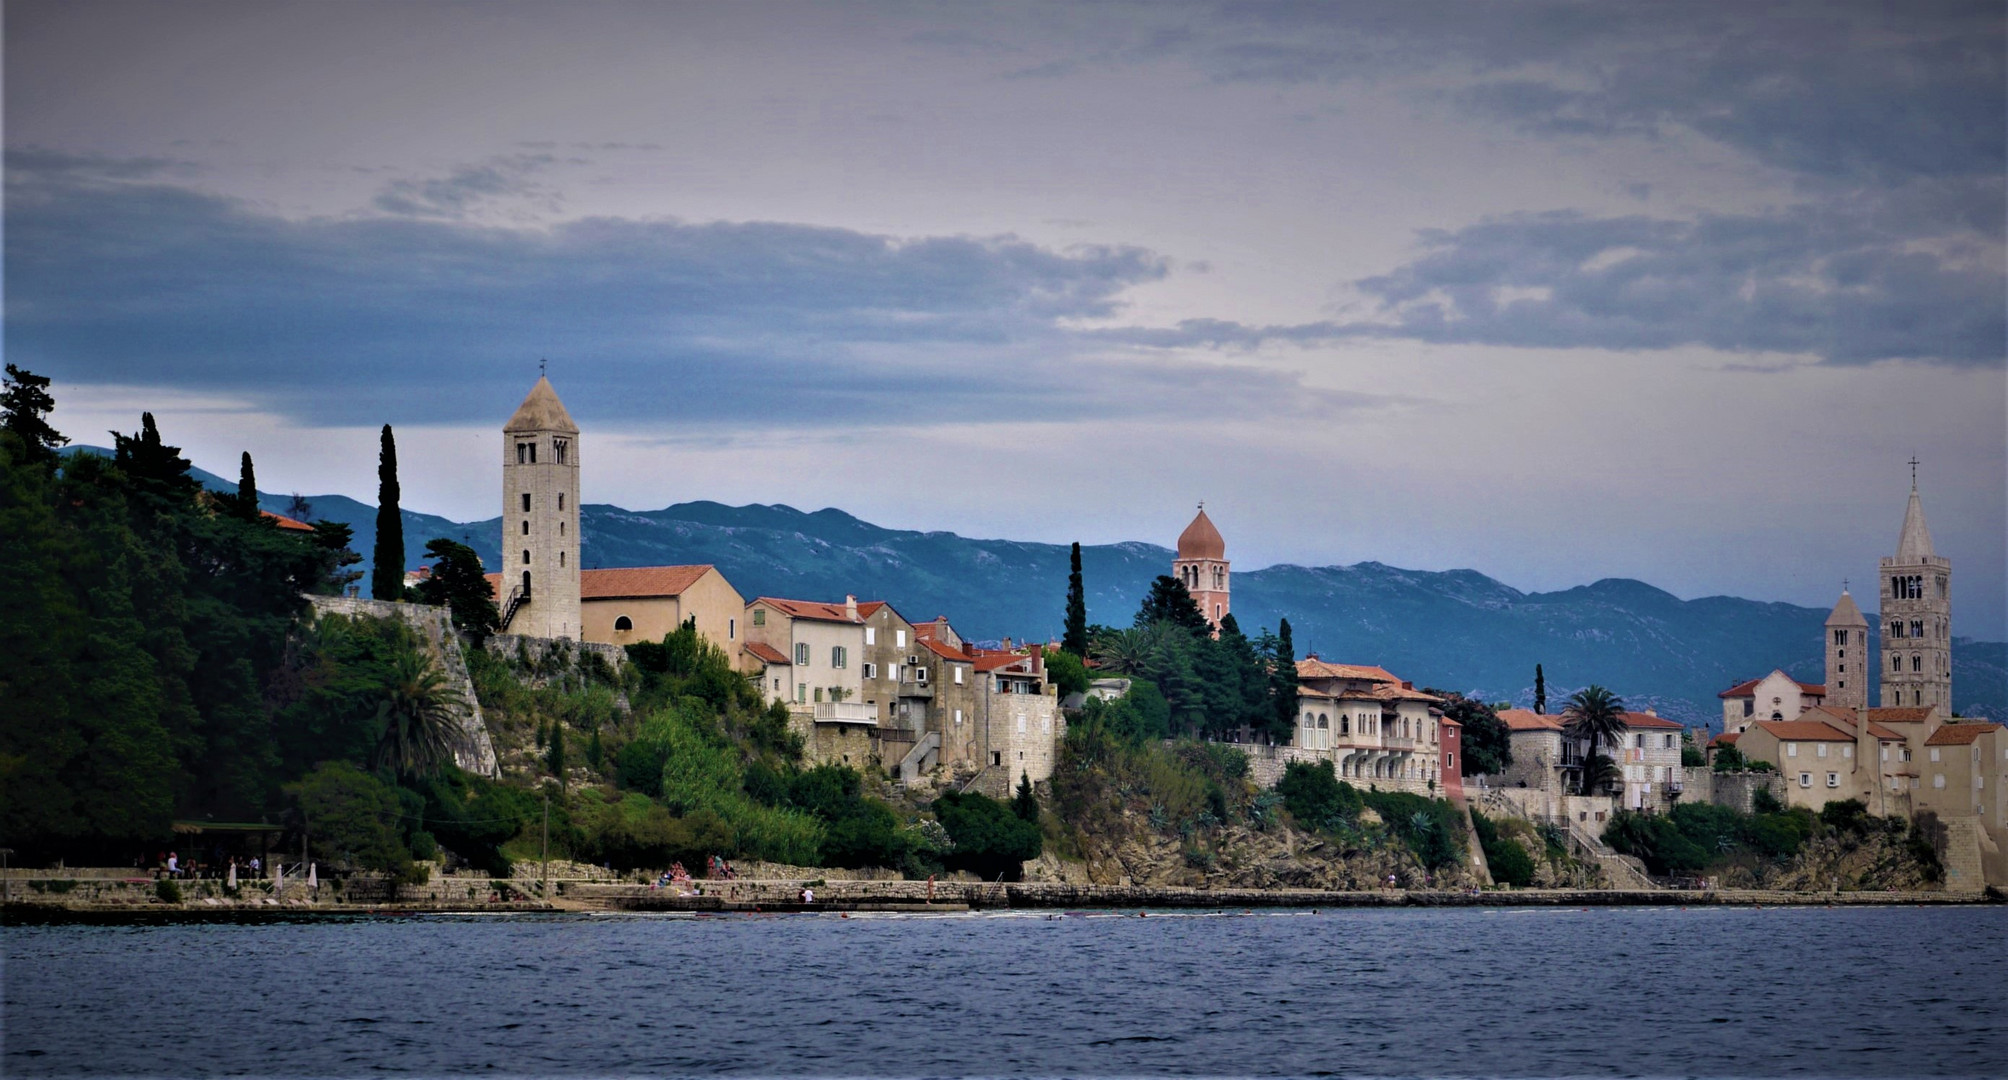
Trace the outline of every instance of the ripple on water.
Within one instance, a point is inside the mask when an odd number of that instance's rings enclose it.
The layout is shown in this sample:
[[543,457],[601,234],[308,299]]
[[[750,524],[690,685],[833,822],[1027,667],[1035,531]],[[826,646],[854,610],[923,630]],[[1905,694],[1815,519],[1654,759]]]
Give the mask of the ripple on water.
[[193,1046],[173,1066],[186,1075],[408,1072],[417,1074],[1104,1075],[1987,1075],[2008,1057],[1997,1009],[2008,1000],[2008,908],[1361,911],[1138,919],[962,916],[952,919],[707,918],[435,918],[248,925],[5,928],[4,1074],[25,1076],[159,1073],[162,1046]]

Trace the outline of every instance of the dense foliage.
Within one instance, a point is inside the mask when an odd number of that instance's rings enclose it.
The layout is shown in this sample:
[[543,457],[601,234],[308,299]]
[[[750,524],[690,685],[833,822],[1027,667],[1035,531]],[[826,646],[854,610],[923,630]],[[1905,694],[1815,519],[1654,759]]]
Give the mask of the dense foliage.
[[1231,614],[1223,618],[1217,639],[1183,584],[1169,576],[1160,576],[1142,603],[1131,629],[1099,628],[1090,638],[1090,654],[1101,669],[1151,683],[1168,705],[1170,730],[1185,735],[1220,735],[1244,729],[1277,742],[1288,742],[1294,732],[1296,703],[1295,663],[1286,640],[1266,632],[1251,642]]
[[1460,862],[1466,837],[1462,814],[1446,800],[1396,791],[1360,790],[1337,778],[1329,760],[1312,763],[1290,761],[1276,787],[1292,817],[1306,828],[1342,835],[1363,833],[1362,811],[1372,810],[1380,823],[1370,827],[1402,842],[1425,868],[1438,869]]
[[[123,856],[137,845],[162,838],[177,815],[252,820],[288,804],[280,785],[298,775],[301,747],[282,738],[266,688],[286,655],[289,631],[304,608],[302,594],[326,587],[338,557],[312,536],[280,531],[270,519],[245,518],[198,488],[177,448],[164,442],[150,413],[135,435],[115,434],[115,458],[49,453],[59,440],[38,417],[16,416],[13,409],[45,407],[47,392],[10,394],[0,445],[0,572],[10,584],[0,594],[0,725],[0,830],[24,860],[60,853],[72,859]],[[37,447],[22,441],[22,430],[41,441]]]
[[1518,839],[1504,835],[1492,821],[1474,807],[1471,811],[1472,822],[1486,859],[1491,876],[1496,883],[1523,888],[1533,882],[1536,867],[1534,859]]
[[1662,876],[1696,875],[1754,859],[1781,860],[1795,856],[1816,836],[1861,838],[1881,831],[1903,840],[1910,854],[1934,877],[1938,872],[1937,847],[1928,814],[1909,824],[1900,818],[1875,818],[1860,800],[1831,801],[1817,814],[1805,808],[1785,808],[1769,792],[1759,791],[1753,814],[1714,804],[1680,804],[1666,815],[1647,815],[1620,810],[1605,827],[1604,840],[1615,850],[1640,858],[1652,873]]
[[1426,692],[1442,698],[1441,710],[1446,716],[1462,725],[1463,758],[1460,764],[1460,776],[1497,775],[1504,772],[1512,763],[1510,732],[1504,721],[1500,720],[1493,706],[1467,697],[1461,693],[1430,688]]

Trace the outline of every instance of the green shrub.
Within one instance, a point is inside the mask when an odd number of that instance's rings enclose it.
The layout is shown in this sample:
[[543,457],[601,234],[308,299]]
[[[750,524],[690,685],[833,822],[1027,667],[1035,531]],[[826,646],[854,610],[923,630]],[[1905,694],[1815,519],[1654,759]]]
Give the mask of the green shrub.
[[1038,857],[1042,849],[1042,838],[1037,826],[1014,815],[1007,805],[976,792],[958,793],[951,791],[942,794],[931,807],[954,845],[944,861],[951,869],[968,870],[987,880],[1005,877],[1016,880],[1024,862]]
[[1822,824],[1837,831],[1865,835],[1874,823],[1863,800],[1853,798],[1829,802],[1821,809],[1818,816]]
[[1313,763],[1290,761],[1274,789],[1283,797],[1285,807],[1299,824],[1308,829],[1329,830],[1356,822],[1364,803],[1360,793],[1349,785],[1338,780],[1331,762],[1326,760]]
[[[1464,858],[1465,830],[1462,816],[1447,800],[1430,798],[1405,792],[1368,791],[1357,796],[1381,816],[1390,832],[1406,844],[1425,867],[1436,869],[1458,864]],[[1341,787],[1351,791],[1350,786],[1342,783]]]
[[165,903],[174,904],[180,904],[183,900],[183,894],[178,882],[171,879],[163,878],[156,882],[155,891],[157,898]]

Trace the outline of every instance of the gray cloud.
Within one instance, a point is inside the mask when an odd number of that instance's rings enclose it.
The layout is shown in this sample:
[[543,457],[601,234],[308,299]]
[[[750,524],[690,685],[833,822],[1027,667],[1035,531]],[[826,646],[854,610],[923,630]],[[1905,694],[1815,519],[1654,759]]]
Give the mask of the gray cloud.
[[1695,345],[1732,352],[1786,351],[1845,365],[1895,359],[1999,367],[2008,333],[2001,299],[2008,286],[1998,252],[1948,245],[1948,255],[1920,249],[1908,235],[1877,226],[1909,216],[1903,207],[1870,206],[1853,215],[1837,205],[1758,215],[1705,215],[1689,220],[1643,217],[1594,217],[1574,212],[1522,214],[1457,229],[1424,231],[1421,256],[1391,272],[1353,283],[1378,305],[1372,317],[1264,327],[1211,319],[1186,320],[1171,328],[1124,328],[1102,331],[1104,339],[1149,347],[1251,348],[1270,342],[1305,344],[1364,337],[1526,347],[1649,350]]
[[[1292,375],[1214,364],[1093,356],[1099,344],[1059,324],[1116,315],[1125,289],[1166,275],[1165,259],[1134,247],[1043,248],[1011,238],[928,237],[902,240],[841,229],[777,223],[707,224],[598,218],[524,230],[476,225],[442,215],[290,221],[231,200],[144,179],[148,170],[115,162],[92,169],[9,154],[6,345],[10,358],[81,381],[172,385],[242,393],[316,423],[492,418],[540,354],[557,361],[569,391],[610,419],[772,426],[1118,417],[1211,409],[1230,416],[1358,406],[1357,398],[1305,390]],[[432,193],[429,205],[449,208],[456,197]]]
[[478,165],[461,166],[442,178],[407,178],[391,181],[373,201],[376,208],[387,213],[421,217],[462,218],[479,205],[510,196],[531,198],[546,208],[556,208],[556,194],[530,180],[531,175],[558,160],[550,154],[520,154],[495,158]]

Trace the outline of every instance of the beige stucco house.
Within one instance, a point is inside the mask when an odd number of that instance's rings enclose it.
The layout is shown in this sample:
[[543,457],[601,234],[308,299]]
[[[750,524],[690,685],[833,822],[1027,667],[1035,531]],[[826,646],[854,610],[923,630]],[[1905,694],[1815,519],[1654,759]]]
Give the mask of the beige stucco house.
[[585,640],[623,645],[638,642],[659,642],[686,619],[694,619],[697,632],[729,657],[737,655],[741,644],[739,625],[744,613],[745,601],[714,565],[688,565],[586,570],[581,573],[582,613]]

